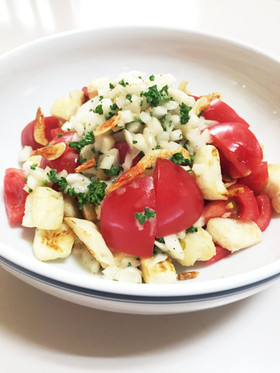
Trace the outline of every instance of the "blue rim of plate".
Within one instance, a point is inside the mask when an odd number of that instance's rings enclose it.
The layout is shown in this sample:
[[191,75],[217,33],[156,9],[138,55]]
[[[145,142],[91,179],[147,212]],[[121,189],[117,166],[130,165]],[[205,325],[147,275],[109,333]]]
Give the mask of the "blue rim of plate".
[[215,292],[193,295],[167,296],[156,296],[128,295],[118,293],[106,292],[98,290],[86,288],[66,283],[46,277],[24,268],[0,256],[0,264],[3,264],[13,270],[27,277],[58,289],[83,296],[105,300],[129,303],[148,304],[173,304],[188,303],[211,300],[222,298],[237,294],[244,293],[263,286],[271,282],[280,278],[280,273],[275,274],[266,278],[249,284],[234,288]]

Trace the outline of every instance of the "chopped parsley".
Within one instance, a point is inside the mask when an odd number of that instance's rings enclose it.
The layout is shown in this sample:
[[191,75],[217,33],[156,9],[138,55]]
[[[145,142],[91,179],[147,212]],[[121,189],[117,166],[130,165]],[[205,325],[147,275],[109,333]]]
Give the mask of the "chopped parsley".
[[124,79],[123,79],[117,83],[121,85],[124,87],[128,85],[129,83],[124,81]]
[[133,144],[137,144],[138,142],[139,141],[133,140]]
[[132,101],[132,95],[131,94],[127,94],[126,96],[126,100],[127,98],[131,103]]
[[168,97],[168,86],[166,85],[159,91],[156,84],[148,88],[148,91],[144,92],[141,92],[141,96],[145,96],[148,104],[150,104],[151,107],[154,107],[159,106],[159,105],[162,100],[166,101],[170,100],[170,97]]
[[38,165],[34,163],[34,165],[33,163],[30,167],[31,170],[35,170]]
[[83,147],[87,145],[92,144],[95,142],[95,138],[93,132],[94,131],[90,131],[86,133],[86,134],[80,141],[76,142],[69,142],[69,147],[70,147],[80,152]]
[[110,89],[114,89],[116,87],[111,83],[109,83],[109,87]]
[[180,118],[181,124],[186,124],[188,122],[190,117],[189,118],[189,113],[192,108],[192,107],[187,105],[184,103],[183,102],[180,106]]
[[134,214],[135,218],[138,220],[139,224],[143,225],[145,222],[155,217],[156,212],[155,211],[150,209],[147,207],[145,207],[144,212],[138,212]]
[[185,233],[194,233],[198,231],[198,228],[197,228],[193,226],[192,226],[185,230]]
[[154,81],[155,80],[155,76],[153,75],[152,74],[149,78],[150,81]]
[[109,176],[114,176],[118,175],[119,172],[121,167],[121,166],[120,162],[118,166],[112,165],[110,169],[103,169],[104,173]]
[[57,137],[62,137],[64,135],[61,133],[57,133]]
[[184,158],[183,154],[180,152],[175,154],[171,157],[171,161],[178,164],[179,165],[192,165],[194,161],[194,157],[193,155],[189,155],[190,158]]
[[103,113],[103,109],[102,104],[98,104],[100,105],[97,105],[95,109],[93,110],[95,114],[96,113],[102,115]]
[[159,237],[159,238],[154,239],[160,243],[163,243],[164,245],[165,241],[163,237]]
[[107,186],[106,182],[102,182],[97,179],[92,178],[90,183],[87,188],[88,188],[88,193],[76,192],[74,188],[69,186],[65,177],[59,177],[57,173],[53,168],[47,174],[50,181],[58,184],[58,187],[62,192],[74,197],[77,199],[79,209],[81,209],[85,203],[93,204],[97,206],[101,203],[105,196],[105,190]]

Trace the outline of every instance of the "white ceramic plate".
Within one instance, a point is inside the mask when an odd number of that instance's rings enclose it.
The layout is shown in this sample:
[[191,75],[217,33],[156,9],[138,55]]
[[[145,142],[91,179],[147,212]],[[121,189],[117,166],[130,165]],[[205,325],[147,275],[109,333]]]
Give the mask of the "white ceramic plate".
[[[189,89],[195,94],[204,94],[215,91],[222,91],[224,100],[236,109],[251,125],[252,129],[264,146],[265,158],[271,163],[280,163],[280,62],[267,54],[248,46],[225,38],[188,31],[140,28],[120,28],[68,33],[36,41],[13,51],[0,58],[0,82],[1,122],[2,134],[0,140],[1,164],[0,168],[1,190],[5,167],[17,167],[17,154],[20,147],[20,130],[33,118],[38,105],[46,114],[56,98],[68,95],[68,91],[86,86],[92,78],[105,75],[113,79],[124,71],[137,70],[150,74],[171,72],[179,82],[184,79],[189,81]],[[72,258],[51,263],[41,263],[34,258],[32,252],[33,230],[11,227],[7,222],[2,196],[0,202],[1,225],[0,230],[0,259],[4,267],[25,281],[49,293],[74,302],[96,308],[122,312],[141,313],[173,313],[190,311],[212,307],[236,301],[262,290],[280,276],[280,250],[278,242],[279,220],[276,216],[263,236],[263,243],[232,255],[211,266],[195,267],[200,273],[196,279],[169,285],[130,284],[103,280],[88,273]]]

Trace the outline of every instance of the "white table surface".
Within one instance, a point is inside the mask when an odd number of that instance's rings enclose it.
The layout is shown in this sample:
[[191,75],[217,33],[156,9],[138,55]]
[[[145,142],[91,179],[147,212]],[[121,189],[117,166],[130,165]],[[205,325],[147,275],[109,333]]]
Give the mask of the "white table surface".
[[[20,281],[0,268],[0,371],[4,373],[63,372],[191,372],[280,372],[280,281],[268,289],[252,297],[224,307],[187,314],[159,316],[148,316],[126,315],[99,311],[75,305],[48,295]],[[72,0],[0,0],[0,54],[24,43],[43,36],[67,30],[123,25],[172,26],[178,28],[188,28],[226,35],[262,48],[280,58],[280,0],[198,0],[140,1],[108,0],[104,1]]]

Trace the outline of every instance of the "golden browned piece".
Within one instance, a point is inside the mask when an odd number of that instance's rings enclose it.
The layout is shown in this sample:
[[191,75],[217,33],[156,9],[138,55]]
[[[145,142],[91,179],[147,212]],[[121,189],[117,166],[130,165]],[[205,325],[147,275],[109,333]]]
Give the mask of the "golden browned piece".
[[118,125],[120,118],[120,114],[116,115],[115,115],[106,121],[95,131],[94,132],[94,136],[99,136],[107,132]]
[[45,119],[40,107],[39,106],[36,113],[36,117],[34,127],[34,138],[36,142],[43,146],[46,146],[48,143],[48,141],[45,135]]
[[106,195],[121,186],[125,185],[136,178],[143,174],[145,170],[153,166],[159,158],[168,158],[177,153],[182,153],[185,159],[189,159],[190,157],[189,153],[186,149],[182,147],[174,148],[159,149],[153,150],[148,154],[143,157],[138,163],[122,175],[115,181],[111,185],[106,188]]
[[60,157],[64,152],[66,148],[66,144],[63,142],[40,148],[37,149],[33,151],[33,155],[40,155],[47,159],[48,160],[54,160]]
[[75,168],[75,172],[78,173],[86,170],[90,168],[95,166],[96,164],[95,158],[94,157],[90,159],[86,161],[86,162]]

